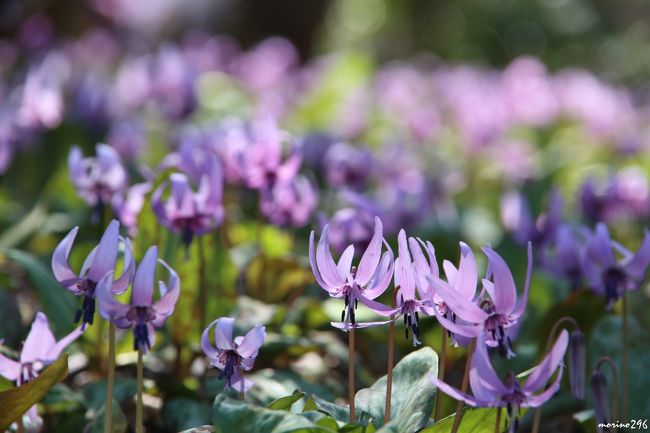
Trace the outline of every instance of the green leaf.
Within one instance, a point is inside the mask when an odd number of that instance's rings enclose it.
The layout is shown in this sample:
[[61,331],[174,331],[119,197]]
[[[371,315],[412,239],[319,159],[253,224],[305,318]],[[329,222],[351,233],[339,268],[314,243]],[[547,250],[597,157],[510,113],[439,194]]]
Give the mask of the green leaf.
[[3,409],[0,412],[0,431],[7,429],[12,423],[18,419],[32,406],[41,400],[55,384],[63,380],[68,374],[68,363],[67,354],[63,354],[59,359],[49,366],[35,379],[22,386],[10,389],[6,391],[0,392],[0,407]]
[[[125,433],[128,429],[128,421],[119,404],[116,400],[113,400],[112,411],[112,428],[111,433]],[[102,405],[97,412],[95,412],[91,419],[85,427],[84,432],[89,433],[103,433],[104,429],[106,413],[106,406]]]
[[50,270],[35,256],[26,252],[12,249],[3,250],[7,257],[22,266],[28,274],[33,284],[45,313],[50,320],[50,324],[54,327],[57,333],[69,332],[73,326],[73,320],[77,305],[75,301],[75,297],[66,290],[54,279]]
[[316,424],[307,418],[303,416],[282,410],[275,410],[250,404],[244,401],[234,399],[224,394],[220,394],[216,397],[213,407],[213,416],[215,431],[225,433],[240,431],[277,433],[332,433],[335,431],[324,426]]
[[[438,356],[431,348],[425,347],[406,356],[394,367],[390,422],[384,427],[377,431],[382,432],[394,431],[398,432],[416,431],[425,426],[429,419],[432,411],[436,393],[436,388],[429,379],[429,375],[438,376]],[[375,425],[379,427],[383,426],[387,380],[385,375],[369,388],[360,390],[357,394],[355,400],[358,410],[370,414]]]
[[277,399],[267,405],[267,408],[277,410],[284,410],[289,411],[294,403],[301,399],[306,394],[296,389],[291,395]]
[[[494,433],[497,417],[497,408],[464,408],[463,416],[457,433]],[[449,416],[424,429],[421,433],[446,433],[451,431],[455,416],[455,413]],[[499,431],[504,431],[508,424],[508,418],[505,411],[502,408]],[[520,418],[527,410],[527,408],[521,408],[520,413]]]
[[182,397],[166,400],[162,410],[162,417],[166,426],[176,431],[185,430],[193,426],[208,424],[210,421],[211,407],[209,403],[187,398]]

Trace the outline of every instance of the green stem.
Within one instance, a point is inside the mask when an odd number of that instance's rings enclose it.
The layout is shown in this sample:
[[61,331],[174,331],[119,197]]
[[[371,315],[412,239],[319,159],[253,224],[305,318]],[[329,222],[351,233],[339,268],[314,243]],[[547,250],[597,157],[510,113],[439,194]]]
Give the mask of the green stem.
[[197,239],[198,245],[199,260],[198,265],[199,289],[199,293],[197,299],[198,305],[200,332],[206,327],[206,319],[207,311],[206,307],[207,299],[207,288],[205,274],[205,254],[202,236]]
[[385,408],[384,423],[385,425],[390,421],[391,411],[392,386],[393,376],[394,352],[394,335],[395,325],[393,320],[389,324],[388,352],[387,378]]
[[501,421],[502,407],[498,407],[497,409],[496,407],[497,413],[495,427],[494,433],[500,433],[501,429],[501,425],[500,427]]
[[[476,345],[476,339],[472,339],[469,346],[467,355],[467,359],[465,367],[465,370],[461,386],[461,392],[464,393],[466,392],[469,384],[469,375],[471,364],[472,358]],[[459,400],[457,404],[455,418],[452,427],[451,433],[456,433],[460,425],[462,418],[462,414],[464,403],[462,400]]]
[[[443,381],[445,376],[445,369],[447,349],[447,332],[445,329],[441,329],[442,334],[441,339],[441,344],[440,353],[441,353],[439,365],[439,380]],[[438,390],[436,393],[436,398],[434,414],[434,422],[440,419],[441,405],[442,394]]]
[[353,326],[349,331],[349,353],[348,376],[348,393],[350,412],[350,423],[353,423],[355,419],[355,403],[354,399],[355,395],[355,353],[354,349],[355,345],[355,329]]
[[143,433],[143,404],[142,400],[143,388],[143,352],[140,350],[138,350],[137,371],[137,386],[136,409],[136,433]]
[[621,364],[622,372],[622,405],[623,411],[622,415],[623,419],[628,420],[628,389],[629,380],[628,357],[628,311],[627,290],[624,290],[623,297],[623,312],[622,335],[622,366]]
[[112,424],[113,416],[113,412],[112,408],[114,388],[115,364],[115,325],[111,322],[109,325],[109,348],[108,361],[107,384],[107,391],[105,411],[104,433],[112,433],[113,428]]

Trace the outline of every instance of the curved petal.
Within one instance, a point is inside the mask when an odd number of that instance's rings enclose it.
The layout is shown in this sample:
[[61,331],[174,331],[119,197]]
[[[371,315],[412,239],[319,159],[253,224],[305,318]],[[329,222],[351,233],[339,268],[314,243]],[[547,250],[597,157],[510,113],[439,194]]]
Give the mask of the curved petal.
[[266,337],[265,327],[261,325],[258,325],[253,328],[247,332],[243,339],[236,349],[237,353],[244,358],[252,358],[256,357],[258,352],[260,348],[263,344]]
[[236,367],[232,376],[230,382],[229,386],[239,392],[243,393],[248,391],[254,384],[254,382],[250,380],[245,378],[240,368]]
[[551,350],[544,359],[534,370],[528,377],[523,387],[524,391],[531,394],[534,393],[545,385],[562,362],[568,345],[569,335],[567,331],[563,330]]
[[607,226],[603,223],[599,223],[596,228],[595,232],[590,239],[585,250],[586,255],[588,259],[594,262],[601,267],[607,267],[615,265],[616,261],[612,247],[612,243]]
[[351,243],[344,251],[341,256],[337,265],[337,269],[339,274],[342,278],[346,279],[348,274],[350,273],[352,261],[354,256],[354,247]]
[[229,317],[223,317],[217,320],[216,319],[215,334],[215,341],[217,349],[222,350],[229,350],[233,349],[233,336],[232,338],[234,323],[234,319]]
[[625,266],[627,272],[633,279],[642,279],[650,262],[650,234],[647,229],[644,232],[644,238],[642,244],[632,258]]
[[460,247],[461,253],[457,275],[454,283],[449,282],[453,287],[467,299],[473,299],[476,294],[476,289],[478,276],[478,272],[475,257],[470,247],[463,242],[460,242]]
[[354,298],[357,298],[364,305],[376,313],[383,316],[387,317],[393,315],[400,309],[398,308],[389,307],[381,303],[365,297],[360,291],[355,284],[352,289]]
[[480,406],[479,402],[475,398],[456,389],[438,379],[435,375],[429,374],[428,377],[431,382],[441,391],[453,398],[457,400],[464,401],[468,405],[474,407]]
[[472,357],[472,368],[475,372],[470,378],[470,385],[476,397],[482,399],[486,396],[497,396],[500,400],[500,397],[508,392],[508,391],[496,373],[490,361],[488,352],[486,346],[484,336],[478,338],[476,344],[476,348]]
[[531,279],[533,262],[532,243],[528,241],[527,248],[527,271],[526,273],[524,290],[522,295],[517,302],[516,306],[512,312],[512,316],[517,317],[521,316],[525,309],[527,304],[530,285]]
[[435,258],[435,252],[433,251],[429,252],[429,261],[428,263],[421,249],[420,244],[415,238],[411,237],[408,240],[409,246],[413,259],[413,264],[416,287],[421,298],[426,298],[429,291],[429,284],[427,278],[426,278],[428,274],[434,277],[439,277],[439,270]]
[[313,230],[310,234],[309,243],[309,259],[312,272],[319,286],[332,294],[337,293],[337,288],[329,285],[324,281],[320,273],[316,260],[314,244],[314,238],[315,234]]
[[153,301],[153,294],[155,283],[155,272],[157,261],[157,246],[151,246],[146,252],[136,271],[132,287],[132,293],[131,304],[135,306],[151,306]]
[[354,280],[361,286],[366,285],[374,273],[380,261],[383,236],[383,226],[379,217],[375,216],[375,222],[374,233],[369,244],[360,260],[356,275]]
[[482,323],[474,325],[470,324],[464,324],[453,322],[447,319],[442,315],[434,307],[433,311],[435,315],[441,326],[450,332],[460,335],[464,337],[473,338],[478,336],[482,333],[484,328]]
[[0,376],[2,376],[8,380],[13,381],[17,381],[20,375],[21,371],[21,366],[19,362],[12,360],[1,354],[0,355]]
[[78,225],[72,229],[57,246],[53,252],[51,265],[53,273],[57,281],[61,282],[66,280],[70,280],[77,277],[77,275],[71,268],[68,262],[70,251],[79,229]]
[[541,393],[537,395],[532,395],[527,397],[527,402],[524,406],[534,407],[532,408],[538,407],[542,405],[547,401],[559,390],[562,377],[563,373],[563,367],[561,364],[556,378],[552,384],[545,390]]
[[395,275],[394,273],[395,286],[400,288],[400,296],[407,300],[415,299],[415,277],[413,274],[413,267],[410,254],[408,248],[405,231],[401,229],[398,235],[398,256],[395,262]]
[[492,277],[494,284],[494,288],[493,293],[489,293],[497,313],[502,314],[510,313],[516,304],[517,294],[516,287],[509,267],[500,255],[490,248],[483,248],[484,253],[488,256],[488,260],[493,273]]
[[177,273],[163,260],[159,259],[158,262],[164,266],[168,271],[170,275],[167,284],[166,284],[159,280],[159,285],[160,299],[153,303],[152,307],[158,316],[152,322],[156,327],[160,327],[167,317],[172,314],[180,294],[180,279]]
[[346,332],[353,327],[356,329],[361,329],[379,326],[382,326],[391,322],[395,320],[389,320],[387,321],[365,322],[358,322],[353,325],[348,322],[330,322],[331,326],[338,329],[346,331]]
[[117,258],[119,242],[119,222],[116,220],[112,220],[102,236],[98,245],[96,254],[88,272],[88,278],[96,283],[108,272],[114,271]]
[[133,279],[136,267],[132,252],[130,239],[126,238],[120,238],[120,239],[124,245],[124,260],[123,271],[119,278],[114,281],[112,285],[112,290],[114,294],[121,294],[126,290]]
[[211,344],[209,334],[212,327],[221,319],[217,319],[208,325],[203,331],[201,337],[201,347],[206,356],[210,358],[211,362],[217,360],[217,355],[219,354],[219,350]]
[[124,318],[130,309],[130,306],[122,304],[114,298],[111,288],[113,277],[112,271],[110,272],[98,282],[95,293],[98,305],[98,309],[100,314],[104,319],[112,321],[117,326],[122,329],[130,326],[131,321],[121,321],[119,324],[118,321]]
[[432,278],[429,278],[431,284],[437,294],[442,298],[445,303],[456,315],[465,320],[472,323],[481,323],[488,318],[488,314],[479,307],[471,300],[463,298],[461,294],[455,290],[442,280],[436,280]]
[[324,228],[317,246],[316,257],[316,261],[322,278],[329,287],[341,287],[345,285],[345,279],[339,275],[336,265],[332,257],[329,247],[328,233],[329,227],[327,224]]
[[375,299],[385,292],[389,285],[393,277],[394,267],[394,258],[392,250],[388,249],[384,254],[375,274],[371,279],[363,290],[364,297],[371,299]]
[[23,364],[31,362],[47,360],[49,352],[55,347],[56,343],[55,338],[50,329],[47,317],[42,312],[38,312],[32,324],[31,329],[24,343],[20,357],[20,363]]
[[82,335],[84,331],[80,325],[67,335],[57,342],[54,347],[49,353],[49,360],[53,361],[57,359],[62,351],[70,344],[80,336]]

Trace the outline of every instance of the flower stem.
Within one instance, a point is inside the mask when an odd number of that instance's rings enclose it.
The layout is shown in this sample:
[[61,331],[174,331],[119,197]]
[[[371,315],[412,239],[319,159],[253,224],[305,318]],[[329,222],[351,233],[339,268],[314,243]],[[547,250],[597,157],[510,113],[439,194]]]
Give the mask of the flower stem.
[[349,354],[348,377],[348,391],[350,414],[350,423],[353,423],[355,419],[355,403],[354,399],[355,395],[355,353],[354,349],[355,343],[355,329],[353,326],[349,331]]
[[108,361],[107,384],[107,391],[105,411],[104,433],[112,433],[113,428],[112,424],[113,416],[113,412],[112,408],[114,388],[115,362],[115,325],[111,322],[109,325],[109,348]]
[[21,416],[17,421],[17,433],[24,433],[23,416],[22,414]]
[[501,423],[501,419],[502,407],[497,407],[496,410],[497,410],[495,427],[494,433],[500,433],[501,431],[500,425]]
[[[474,352],[476,345],[476,339],[472,339],[469,345],[465,370],[460,391],[464,394],[467,390],[469,382],[469,375],[471,364],[472,356]],[[464,403],[462,400],[459,400],[457,404],[455,418],[452,427],[451,433],[456,433],[460,425],[462,418],[462,414]]]
[[[544,353],[548,353],[552,345],[554,339],[561,325],[566,322],[571,323],[574,329],[575,330],[579,329],[578,322],[572,317],[568,316],[564,316],[557,320],[552,328],[550,333],[548,334],[545,351]],[[533,424],[532,428],[531,433],[538,433],[540,425],[542,408],[540,405],[535,411],[533,420]]]
[[[617,403],[618,397],[618,370],[615,363],[609,356],[604,356],[598,359],[595,369],[599,371],[601,364],[608,364],[612,370],[613,381],[612,386],[611,420],[618,420],[618,407]],[[616,427],[614,427],[614,431],[616,431]]]
[[628,385],[629,381],[628,360],[628,309],[627,290],[624,290],[623,297],[623,312],[622,335],[622,366],[621,364],[622,372],[622,403],[623,411],[622,415],[623,419],[627,420],[628,412]]
[[137,371],[137,387],[136,410],[136,433],[143,433],[143,404],[142,400],[143,388],[143,352],[140,350],[138,350]]
[[[445,370],[447,347],[447,333],[445,329],[441,329],[442,332],[441,341],[439,369],[439,380],[443,381],[445,376]],[[434,414],[434,422],[440,419],[441,404],[442,394],[438,390],[436,393],[436,398]]]
[[95,355],[96,360],[97,364],[96,364],[101,372],[104,372],[106,367],[105,362],[103,355],[103,342],[104,324],[104,320],[98,320],[96,324],[96,330]]
[[245,399],[245,393],[242,391],[241,390],[239,394],[240,400],[244,401]]
[[384,417],[384,424],[387,424],[389,422],[391,414],[391,407],[392,387],[393,375],[394,353],[394,337],[395,325],[393,320],[389,324],[388,351],[387,381],[386,390],[385,412]]
[[205,276],[205,255],[203,242],[203,238],[202,236],[197,239],[198,245],[198,251],[199,257],[198,266],[199,288],[199,293],[197,298],[198,306],[200,331],[204,329],[206,325],[206,314],[207,290]]

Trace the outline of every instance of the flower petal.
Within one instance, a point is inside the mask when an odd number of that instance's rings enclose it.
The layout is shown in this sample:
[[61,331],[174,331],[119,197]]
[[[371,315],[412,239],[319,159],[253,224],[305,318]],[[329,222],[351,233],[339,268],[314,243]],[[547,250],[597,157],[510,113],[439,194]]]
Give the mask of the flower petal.
[[472,323],[481,323],[488,318],[488,314],[484,311],[470,299],[466,299],[458,292],[442,280],[429,278],[431,284],[437,294],[442,298],[445,303],[456,315],[465,320]]
[[375,299],[385,292],[389,285],[393,277],[394,265],[394,257],[392,251],[390,248],[384,254],[380,263],[374,275],[363,290],[363,295],[368,299]]
[[245,378],[240,368],[236,367],[232,376],[230,380],[230,387],[239,392],[247,392],[254,384],[254,382],[250,380]]
[[381,259],[381,254],[383,235],[383,226],[381,220],[375,216],[375,222],[374,233],[366,250],[360,260],[355,279],[356,283],[362,286],[366,285],[374,273]]
[[526,392],[532,394],[541,388],[546,384],[560,364],[561,364],[567,349],[569,339],[569,335],[567,331],[563,330],[557,340],[553,347],[543,360],[528,377],[522,389]]
[[344,278],[350,273],[352,261],[354,256],[354,247],[351,243],[344,251],[341,256],[337,265],[337,269],[340,276]]
[[156,314],[156,318],[151,323],[156,327],[161,327],[167,317],[172,314],[180,294],[180,279],[177,273],[163,260],[159,259],[158,262],[164,266],[168,271],[170,275],[167,284],[166,284],[159,280],[159,285],[160,299],[153,303],[152,307]]
[[201,337],[201,347],[206,356],[210,358],[211,362],[216,360],[219,350],[215,347],[211,343],[209,334],[212,327],[221,319],[217,319],[209,324],[203,331]]
[[400,288],[400,296],[407,300],[411,300],[415,299],[415,277],[413,273],[413,267],[410,254],[408,248],[405,231],[401,229],[398,235],[398,256],[395,262],[395,275],[394,273],[395,286]]
[[77,277],[77,275],[71,268],[68,262],[70,251],[80,227],[74,227],[57,246],[54,251],[52,257],[52,262],[51,264],[53,273],[57,281],[61,282],[67,280],[71,280]]
[[260,348],[263,344],[266,337],[265,327],[261,325],[258,325],[253,328],[247,332],[243,339],[236,349],[237,353],[244,358],[252,358],[256,357],[258,352]]
[[116,220],[112,220],[105,231],[101,238],[93,261],[88,272],[88,278],[97,283],[106,273],[114,270],[117,258],[119,242],[119,222]]
[[629,276],[636,280],[642,280],[647,268],[650,263],[650,232],[646,229],[644,234],[644,238],[642,244],[632,258],[625,266],[627,272]]
[[561,364],[556,378],[552,384],[545,390],[541,393],[537,395],[527,397],[527,406],[535,408],[540,406],[547,402],[559,389],[563,373],[563,367]]
[[21,371],[21,366],[19,362],[12,360],[1,354],[0,355],[0,376],[2,376],[8,380],[13,381],[17,381],[20,375]]
[[120,239],[124,245],[124,261],[123,270],[121,276],[114,281],[112,285],[112,290],[114,294],[121,294],[126,290],[133,279],[136,268],[132,252],[130,240],[127,238],[120,238]]
[[484,335],[477,339],[476,348],[472,357],[472,361],[470,373],[470,385],[475,396],[482,400],[489,400],[496,397],[500,401],[500,397],[508,393],[507,389],[496,373],[490,361],[489,355],[486,347]]
[[331,286],[325,282],[321,276],[320,271],[316,262],[315,250],[314,245],[314,238],[315,234],[313,230],[310,234],[309,243],[309,259],[312,272],[315,278],[317,283],[324,289],[331,293],[336,293],[337,289]]
[[461,323],[453,322],[440,314],[436,308],[434,308],[433,311],[435,315],[441,326],[450,332],[456,334],[466,337],[472,338],[476,337],[482,333],[484,328],[482,323],[474,325],[474,324]]
[[138,306],[151,306],[153,301],[153,294],[155,283],[155,272],[157,261],[157,246],[151,246],[146,252],[136,271],[132,287],[132,292],[131,305]]
[[338,288],[345,285],[345,279],[339,274],[335,263],[332,257],[329,247],[328,233],[329,227],[327,224],[324,228],[317,246],[316,257],[317,264],[322,278],[329,287],[334,287]]
[[42,312],[38,312],[32,324],[31,329],[26,339],[21,352],[20,359],[20,363],[23,364],[31,362],[48,360],[48,354],[52,351],[56,344],[55,338],[50,329],[47,317]]
[[229,317],[222,317],[216,321],[215,334],[215,341],[217,349],[222,350],[229,350],[233,349],[233,336],[232,338],[234,323],[234,319]]
[[82,335],[84,331],[80,325],[67,335],[57,342],[54,347],[49,354],[49,360],[53,361],[57,359],[62,351],[70,344],[80,336]]
[[523,314],[527,304],[530,285],[531,279],[533,262],[532,243],[528,241],[527,248],[527,271],[526,273],[524,290],[522,296],[518,300],[516,306],[513,311],[511,315],[516,318],[521,316]]
[[470,406],[475,407],[480,406],[479,402],[475,398],[456,389],[438,379],[435,375],[429,374],[428,377],[429,379],[438,389],[456,400],[463,401]]
[[112,284],[113,276],[112,272],[110,272],[98,282],[95,293],[98,305],[98,309],[100,314],[104,319],[112,321],[116,326],[122,329],[127,328],[131,325],[131,321],[127,320],[123,320],[131,307],[121,303],[115,299],[111,288]]
[[505,314],[510,313],[516,304],[517,294],[516,287],[510,269],[502,257],[490,248],[483,248],[484,253],[488,256],[490,267],[493,273],[492,277],[494,284],[494,290],[489,294],[493,301],[496,313]]

